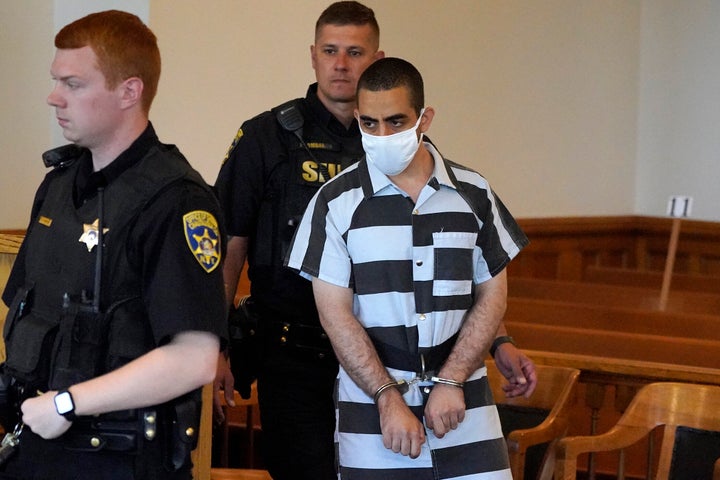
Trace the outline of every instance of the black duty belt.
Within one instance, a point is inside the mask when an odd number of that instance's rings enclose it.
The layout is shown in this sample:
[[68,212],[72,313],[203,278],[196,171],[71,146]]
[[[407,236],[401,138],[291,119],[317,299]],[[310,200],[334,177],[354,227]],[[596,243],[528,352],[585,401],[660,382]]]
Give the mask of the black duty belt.
[[151,409],[142,409],[128,412],[134,412],[134,419],[128,421],[106,420],[101,417],[80,417],[63,436],[59,437],[58,441],[62,442],[65,448],[71,450],[92,452],[104,450],[122,452],[136,452],[141,442],[153,440],[157,434],[158,422],[157,410]]
[[425,374],[431,372],[437,372],[448,357],[457,340],[457,333],[439,345],[425,349],[420,352],[413,353],[380,341],[376,339],[372,339],[374,345],[380,359],[384,366],[395,369],[415,372],[419,374]]
[[290,322],[274,321],[270,321],[263,325],[260,329],[262,335],[271,346],[278,346],[287,348],[295,353],[308,357],[319,359],[334,358],[334,354],[330,340],[324,330],[319,326]]

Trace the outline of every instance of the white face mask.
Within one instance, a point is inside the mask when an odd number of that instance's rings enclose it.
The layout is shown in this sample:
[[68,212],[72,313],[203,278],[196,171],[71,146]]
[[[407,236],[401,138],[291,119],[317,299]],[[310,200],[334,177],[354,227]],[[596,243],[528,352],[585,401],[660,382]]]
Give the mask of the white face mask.
[[367,159],[371,163],[383,173],[389,176],[394,176],[399,174],[405,170],[411,162],[419,147],[422,140],[422,133],[418,139],[416,132],[422,118],[423,109],[414,127],[407,130],[390,135],[384,136],[377,136],[369,134],[361,130],[362,142]]

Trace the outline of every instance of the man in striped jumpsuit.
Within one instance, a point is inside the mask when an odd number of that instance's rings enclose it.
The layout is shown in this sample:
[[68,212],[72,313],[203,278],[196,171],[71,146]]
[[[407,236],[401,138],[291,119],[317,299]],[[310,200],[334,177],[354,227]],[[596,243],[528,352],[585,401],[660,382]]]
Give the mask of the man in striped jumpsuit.
[[308,207],[286,263],[311,279],[321,320],[341,364],[337,385],[339,464],[342,479],[510,479],[507,452],[483,364],[504,314],[507,290],[505,266],[527,243],[527,239],[482,175],[443,158],[433,144],[422,139],[433,119],[434,109],[424,106],[423,78],[408,61],[387,57],[372,64],[359,79],[356,111],[366,157],[321,188]]

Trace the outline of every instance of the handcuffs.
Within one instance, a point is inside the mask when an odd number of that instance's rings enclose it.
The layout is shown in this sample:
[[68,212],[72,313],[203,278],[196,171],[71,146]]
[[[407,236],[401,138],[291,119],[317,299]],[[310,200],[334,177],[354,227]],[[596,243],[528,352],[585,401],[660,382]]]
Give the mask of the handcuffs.
[[420,353],[421,367],[420,375],[409,381],[403,380],[393,380],[383,384],[378,387],[373,394],[373,400],[376,405],[380,397],[385,391],[391,388],[396,388],[402,394],[406,393],[409,389],[410,385],[420,382],[426,381],[430,381],[436,384],[442,384],[456,387],[462,389],[464,386],[464,382],[460,382],[453,380],[432,375],[432,372],[426,372],[424,355]]

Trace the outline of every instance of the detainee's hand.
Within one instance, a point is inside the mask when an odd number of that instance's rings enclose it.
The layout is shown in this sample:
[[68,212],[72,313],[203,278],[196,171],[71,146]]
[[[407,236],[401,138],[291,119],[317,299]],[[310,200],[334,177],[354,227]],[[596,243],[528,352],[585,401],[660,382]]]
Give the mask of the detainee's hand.
[[66,432],[70,427],[73,424],[57,412],[54,400],[57,391],[50,391],[35,397],[30,398],[24,401],[21,406],[22,416],[22,420],[26,427],[29,427],[34,433],[47,440],[57,438]]
[[225,403],[230,406],[235,406],[234,397],[234,378],[231,370],[229,361],[223,351],[219,353],[216,375],[213,385],[213,419],[215,424],[221,424],[225,419],[222,407],[223,403],[223,394]]
[[420,455],[422,445],[426,439],[423,425],[411,411],[398,391],[394,388],[385,392],[378,400],[378,407],[380,415],[380,422],[384,446],[392,451],[414,459]]
[[435,436],[441,438],[450,431],[456,429],[465,417],[465,408],[464,393],[463,389],[455,386],[440,384],[436,384],[433,388],[431,392],[424,411],[425,421],[428,428],[432,429]]

